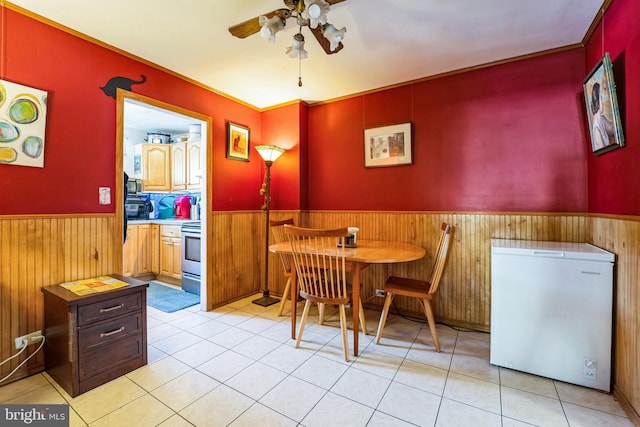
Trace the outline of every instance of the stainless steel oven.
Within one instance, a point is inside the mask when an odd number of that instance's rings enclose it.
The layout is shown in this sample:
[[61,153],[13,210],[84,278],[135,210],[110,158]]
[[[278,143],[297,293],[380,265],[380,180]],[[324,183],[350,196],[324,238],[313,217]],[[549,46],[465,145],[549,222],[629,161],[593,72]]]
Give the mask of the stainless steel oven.
[[200,295],[201,271],[201,227],[200,222],[187,222],[182,224],[181,229],[181,251],[182,259],[181,263],[182,275],[182,289],[187,292]]

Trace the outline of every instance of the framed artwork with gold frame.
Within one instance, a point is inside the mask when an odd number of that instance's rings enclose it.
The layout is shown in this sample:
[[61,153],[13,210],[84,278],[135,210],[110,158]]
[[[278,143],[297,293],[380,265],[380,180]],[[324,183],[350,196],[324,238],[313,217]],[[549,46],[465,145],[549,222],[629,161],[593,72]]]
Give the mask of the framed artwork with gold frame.
[[250,161],[250,130],[248,127],[227,121],[226,125],[227,131],[227,137],[226,158],[235,160],[246,161]]

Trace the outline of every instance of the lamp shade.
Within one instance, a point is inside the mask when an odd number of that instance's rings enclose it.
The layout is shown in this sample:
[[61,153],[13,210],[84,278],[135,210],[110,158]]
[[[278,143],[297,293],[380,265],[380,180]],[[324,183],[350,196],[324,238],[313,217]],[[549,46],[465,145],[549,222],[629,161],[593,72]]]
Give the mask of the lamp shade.
[[318,24],[322,25],[326,24],[327,20],[326,16],[330,9],[330,5],[324,0],[304,0],[305,8],[302,13],[302,17],[307,20],[309,20],[309,27],[315,29],[318,25]]
[[276,15],[271,18],[267,18],[266,16],[259,16],[259,24],[261,27],[260,33],[262,37],[270,41],[271,42],[275,42],[275,38],[276,34],[283,29],[285,25],[285,21],[280,17]]
[[304,45],[305,41],[304,37],[300,32],[294,35],[292,41],[292,45],[287,48],[285,53],[292,58],[306,59],[309,53],[304,49]]
[[342,28],[341,30],[336,29],[332,24],[327,24],[324,28],[323,33],[324,37],[330,42],[330,50],[335,51],[340,43],[344,38],[346,32],[346,28]]
[[255,146],[255,148],[261,156],[265,162],[273,163],[285,150],[282,148],[275,145],[261,145],[259,146]]

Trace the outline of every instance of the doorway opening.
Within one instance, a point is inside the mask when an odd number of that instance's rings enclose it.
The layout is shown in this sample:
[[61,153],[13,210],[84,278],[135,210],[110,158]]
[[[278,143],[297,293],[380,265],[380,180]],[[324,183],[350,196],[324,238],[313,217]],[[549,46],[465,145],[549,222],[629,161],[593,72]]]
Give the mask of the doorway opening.
[[[116,272],[126,275],[174,279],[172,283],[181,285],[182,278],[180,249],[173,248],[173,256],[161,244],[161,236],[157,236],[157,246],[148,246],[151,242],[135,238],[136,251],[135,262],[130,262],[133,257],[126,257],[122,241],[128,224],[149,224],[156,229],[180,229],[180,224],[198,221],[203,237],[200,244],[201,268],[199,289],[195,288],[190,280],[190,292],[200,291],[200,310],[206,310],[208,281],[206,264],[208,240],[206,236],[209,199],[211,189],[209,152],[211,144],[212,121],[208,116],[147,97],[119,89],[117,96],[116,178],[116,216],[114,234],[114,254],[116,262]],[[152,177],[163,176],[162,169],[151,165],[154,154],[147,158],[145,156],[157,152],[166,153],[164,186],[158,186]],[[125,173],[136,185],[123,186]],[[166,240],[168,245],[180,245],[178,236],[173,240]],[[195,208],[185,209],[186,204],[174,201],[184,202],[189,201],[188,205]],[[138,258],[148,260],[146,266]],[[150,175],[149,166],[154,170]],[[164,268],[161,272],[158,263]],[[136,227],[136,231],[145,227]],[[155,255],[155,267],[153,261]]]

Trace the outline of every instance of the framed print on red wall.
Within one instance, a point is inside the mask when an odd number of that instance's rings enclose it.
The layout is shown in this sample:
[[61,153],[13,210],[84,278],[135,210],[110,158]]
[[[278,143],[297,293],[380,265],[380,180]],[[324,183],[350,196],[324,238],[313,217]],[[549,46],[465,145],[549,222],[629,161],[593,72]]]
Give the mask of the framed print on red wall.
[[364,129],[364,148],[365,168],[404,165],[409,165],[413,163],[412,146],[412,122],[407,123],[374,128]]
[[588,120],[590,132],[592,152],[597,155],[625,146],[624,137],[618,104],[611,60],[608,51],[585,79],[583,85]]
[[248,162],[250,159],[250,128],[230,122],[227,122],[227,142],[226,157],[229,159],[239,160]]

